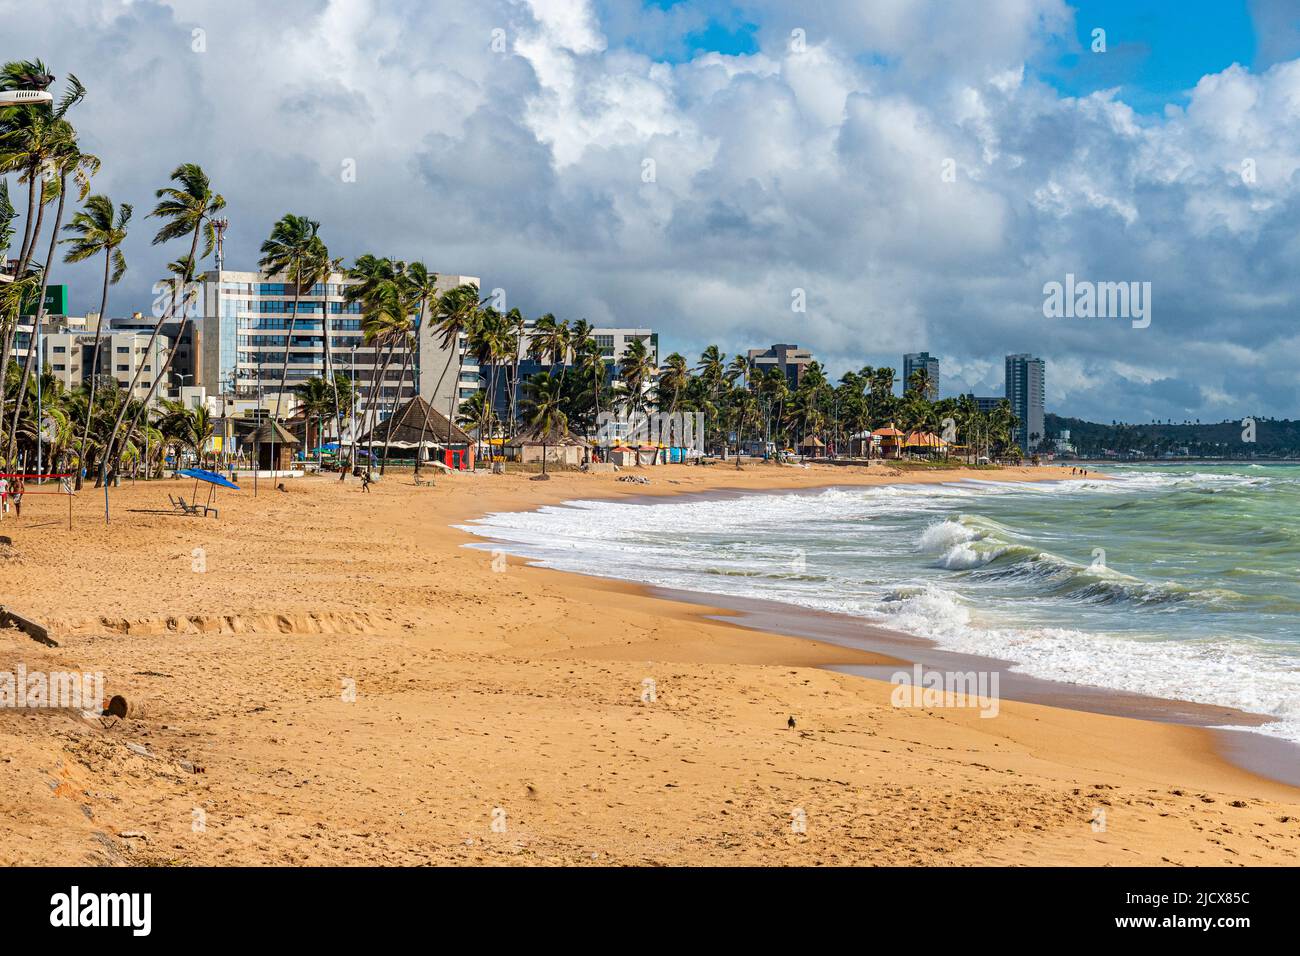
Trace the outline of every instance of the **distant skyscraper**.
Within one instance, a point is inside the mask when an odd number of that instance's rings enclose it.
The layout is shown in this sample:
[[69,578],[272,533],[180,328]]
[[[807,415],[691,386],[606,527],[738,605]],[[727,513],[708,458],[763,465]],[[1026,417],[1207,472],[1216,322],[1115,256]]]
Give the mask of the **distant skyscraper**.
[[906,395],[908,389],[912,373],[917,370],[923,370],[927,373],[930,385],[927,396],[931,401],[938,398],[940,378],[939,361],[926,352],[908,353],[903,356],[903,390]]
[[1044,439],[1045,378],[1045,365],[1043,360],[1026,353],[1007,355],[1005,369],[1005,391],[1013,412],[1020,421],[1014,437],[1022,449],[1028,453],[1032,442],[1036,444]]

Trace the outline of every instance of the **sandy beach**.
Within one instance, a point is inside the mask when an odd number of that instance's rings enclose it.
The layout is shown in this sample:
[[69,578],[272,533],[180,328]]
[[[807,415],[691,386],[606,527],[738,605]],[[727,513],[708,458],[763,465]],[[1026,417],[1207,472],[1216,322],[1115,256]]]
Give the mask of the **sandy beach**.
[[103,672],[107,690],[132,702],[128,719],[88,717],[74,711],[0,709],[0,863],[13,864],[303,864],[1294,865],[1300,861],[1300,791],[1229,763],[1215,734],[1199,727],[1004,700],[996,720],[968,708],[895,709],[887,683],[827,668],[894,664],[889,656],[735,624],[716,605],[666,599],[638,586],[551,571],[495,556],[453,526],[483,514],[584,498],[762,490],[985,477],[1029,481],[1068,477],[1069,469],[897,473],[885,468],[721,466],[645,468],[649,486],[568,472],[541,483],[520,475],[439,476],[434,487],[415,487],[408,471],[392,473],[365,495],[357,481],[310,477],[221,495],[219,520],[169,515],[167,493],[190,495],[191,482],[155,482],[113,489],[113,523],[104,527],[102,493],[88,487],[74,500],[74,530],[68,531],[67,498],[27,495],[22,519],[0,521],[0,602],[47,625],[60,646],[47,648],[14,629],[0,630],[0,670]]

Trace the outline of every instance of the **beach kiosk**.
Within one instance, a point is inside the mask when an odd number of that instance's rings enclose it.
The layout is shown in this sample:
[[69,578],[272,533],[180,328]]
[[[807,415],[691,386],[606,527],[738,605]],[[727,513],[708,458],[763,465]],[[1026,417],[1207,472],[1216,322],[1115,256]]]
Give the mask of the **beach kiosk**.
[[891,421],[890,427],[877,429],[871,433],[873,438],[878,440],[882,458],[902,458],[902,452],[904,433],[896,428]]
[[253,432],[249,440],[257,449],[259,471],[292,471],[294,451],[302,443],[283,427],[269,418]]
[[801,443],[799,447],[801,454],[807,457],[816,457],[826,446],[820,439],[815,436],[807,436]]
[[543,436],[538,428],[533,428],[507,441],[503,446],[506,457],[524,464],[541,462],[544,454],[547,463],[578,468],[589,456],[591,447],[584,439],[569,433],[554,433]]

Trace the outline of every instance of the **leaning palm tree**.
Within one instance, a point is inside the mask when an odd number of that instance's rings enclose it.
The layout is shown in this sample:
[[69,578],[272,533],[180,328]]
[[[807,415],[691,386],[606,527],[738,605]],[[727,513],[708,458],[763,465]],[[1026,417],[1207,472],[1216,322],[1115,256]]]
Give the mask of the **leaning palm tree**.
[[[225,207],[225,198],[212,190],[209,178],[198,164],[186,163],[173,170],[170,179],[177,185],[164,187],[156,191],[157,204],[148,217],[166,220],[151,242],[155,245],[187,236],[191,238],[190,253],[183,261],[188,263],[187,281],[192,281],[195,267],[198,261],[210,254],[215,244],[215,232],[212,225],[212,218]],[[128,407],[124,402],[109,437],[110,444],[101,463],[99,483],[106,479],[114,441]],[[172,310],[164,309],[158,319],[146,348],[146,355],[153,355],[156,341]],[[144,363],[139,363],[127,392],[128,396],[132,395]],[[204,249],[200,257],[198,247],[201,234],[204,239]],[[161,376],[155,376],[150,395],[155,391]]]
[[104,272],[100,311],[94,337],[86,414],[78,451],[78,467],[75,481],[78,491],[82,487],[86,449],[89,438],[91,415],[96,396],[101,339],[106,319],[110,285],[117,285],[128,267],[121,249],[133,211],[132,205],[125,203],[115,210],[112,200],[105,195],[93,195],[86,200],[84,210],[75,214],[64,230],[75,237],[62,240],[72,246],[63,259],[68,263],[80,262],[102,253],[104,257]]
[[[17,172],[19,182],[28,185],[27,214],[14,276],[18,279],[25,277],[41,233],[46,203],[53,195],[46,189],[53,156],[76,136],[65,119],[66,113],[86,96],[86,90],[77,78],[70,74],[66,91],[56,106],[36,104],[13,107],[0,111],[0,176]],[[9,62],[0,67],[0,90],[42,88],[54,79],[40,60]],[[21,300],[11,316],[1,316],[5,321],[3,344],[0,348],[0,370],[8,368],[17,328],[18,315],[25,300]],[[0,438],[3,438],[4,395],[0,393]]]
[[[167,268],[175,278],[173,282],[173,302],[174,312],[183,315],[177,335],[177,342],[182,341],[186,334],[190,310],[187,306],[197,294],[193,288],[195,274],[192,262],[187,257],[170,262]],[[155,370],[144,399],[137,405],[125,432],[125,441],[129,442],[145,421],[149,410],[153,407],[158,391],[167,379],[177,348],[170,348],[159,369]]]
[[[57,210],[44,267],[40,270],[41,280],[33,323],[33,332],[22,374],[21,394],[39,360],[37,344],[38,331],[44,320],[45,293],[48,286],[66,203],[69,176],[74,178],[79,188],[79,199],[84,199],[89,189],[89,178],[99,169],[100,163],[97,157],[81,152],[72,126],[59,117],[48,124],[44,172],[47,181],[42,183],[42,208],[48,191],[52,198],[57,195]],[[16,410],[10,433],[8,456],[12,461],[16,447],[18,422]],[[32,252],[29,248],[27,257],[30,263]]]
[[[364,342],[374,350],[374,362],[366,407],[363,411],[362,427],[364,431],[368,419],[371,423],[368,432],[368,451],[373,461],[374,432],[379,422],[379,401],[383,381],[386,377],[395,350],[399,344],[409,344],[410,328],[410,296],[404,277],[406,266],[403,262],[377,258],[368,254],[359,258],[347,275],[355,280],[345,294],[351,301],[359,301],[362,307],[362,329]],[[353,443],[355,453],[356,438],[354,434]]]
[[[260,248],[259,266],[268,276],[288,279],[293,287],[293,305],[285,341],[280,382],[277,392],[273,420],[278,423],[280,417],[282,400],[287,388],[287,376],[293,339],[301,296],[319,282],[327,278],[330,264],[328,252],[318,234],[320,223],[303,216],[287,214],[274,224],[270,235]],[[275,433],[273,428],[270,432],[271,440],[271,461],[275,461],[274,441]]]

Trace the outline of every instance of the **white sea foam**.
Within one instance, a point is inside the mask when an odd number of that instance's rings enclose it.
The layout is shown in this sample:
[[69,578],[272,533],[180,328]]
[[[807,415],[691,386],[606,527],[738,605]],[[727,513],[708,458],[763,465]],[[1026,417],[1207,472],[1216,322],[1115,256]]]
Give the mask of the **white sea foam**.
[[[1298,658],[1227,632],[1188,640],[1160,630],[1179,621],[1146,608],[1178,610],[1187,589],[1139,579],[1109,568],[1070,561],[1033,542],[1018,540],[1015,530],[977,513],[980,499],[1061,494],[1072,496],[1145,494],[1184,487],[1230,487],[1243,483],[1241,475],[1135,473],[1109,481],[1081,479],[1048,485],[979,482],[832,490],[811,494],[752,495],[721,499],[682,499],[644,504],[582,500],[534,511],[492,514],[464,529],[495,540],[550,567],[682,589],[771,600],[854,615],[928,638],[955,651],[1015,661],[1014,669],[1047,679],[1226,706],[1280,718],[1261,731],[1300,741],[1300,672]],[[993,598],[1008,586],[1048,589],[1030,604],[1047,623],[1014,622],[982,605],[979,581]],[[1138,613],[1152,614],[1148,631],[1096,632],[1055,625],[1050,620],[1077,621],[1079,608],[1096,607],[1099,614],[1115,602],[1127,623]],[[952,589],[968,576],[975,591],[964,595]],[[1074,529],[1066,522],[1055,535],[1067,543]],[[989,565],[1010,551],[1024,556]]]

